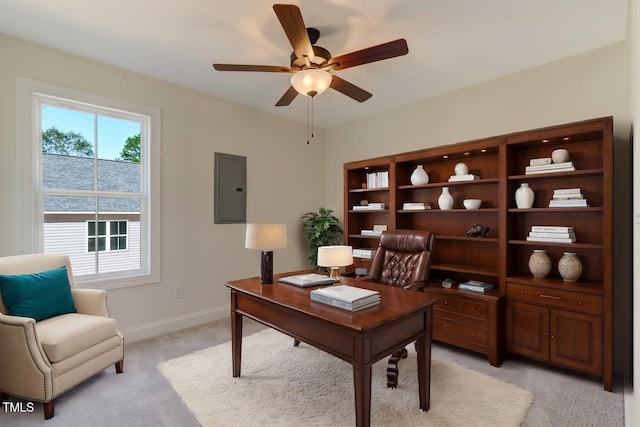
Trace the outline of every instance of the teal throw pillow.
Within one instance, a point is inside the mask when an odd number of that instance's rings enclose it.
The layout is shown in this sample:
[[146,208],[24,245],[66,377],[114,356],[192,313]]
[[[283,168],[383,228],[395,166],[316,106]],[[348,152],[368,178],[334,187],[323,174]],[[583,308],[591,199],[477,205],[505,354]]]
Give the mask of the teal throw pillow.
[[70,285],[65,265],[59,268],[34,274],[12,275],[0,275],[0,293],[10,315],[33,318],[37,321],[43,320],[58,315],[77,312],[72,298]]

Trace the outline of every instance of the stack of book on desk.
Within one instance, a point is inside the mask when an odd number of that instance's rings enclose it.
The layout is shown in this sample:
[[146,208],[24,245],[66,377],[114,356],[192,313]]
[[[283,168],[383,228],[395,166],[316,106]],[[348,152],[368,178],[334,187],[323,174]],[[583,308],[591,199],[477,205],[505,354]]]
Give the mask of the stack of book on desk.
[[586,199],[584,198],[580,188],[569,188],[565,189],[555,189],[553,196],[549,203],[549,207],[587,207],[589,206]]
[[528,241],[550,242],[561,243],[572,243],[576,242],[576,236],[573,227],[567,226],[532,226],[529,234],[526,239]]
[[458,286],[459,289],[480,292],[484,292],[490,289],[496,288],[495,285],[490,283],[480,281],[472,280],[468,280],[470,281],[460,283]]
[[356,311],[375,306],[380,304],[380,297],[379,292],[345,285],[338,285],[324,288],[315,289],[310,292],[310,297],[312,301],[316,301],[350,311]]

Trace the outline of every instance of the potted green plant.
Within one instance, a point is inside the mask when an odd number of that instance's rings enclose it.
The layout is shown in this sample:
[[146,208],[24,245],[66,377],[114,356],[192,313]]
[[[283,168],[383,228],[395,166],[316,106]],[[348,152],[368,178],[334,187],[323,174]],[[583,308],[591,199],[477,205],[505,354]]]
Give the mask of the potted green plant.
[[309,261],[311,266],[314,270],[318,270],[317,257],[318,247],[330,245],[339,245],[342,241],[341,237],[343,232],[342,228],[337,217],[333,216],[333,210],[330,209],[320,208],[318,212],[309,212],[303,215],[303,230],[308,240],[309,250]]

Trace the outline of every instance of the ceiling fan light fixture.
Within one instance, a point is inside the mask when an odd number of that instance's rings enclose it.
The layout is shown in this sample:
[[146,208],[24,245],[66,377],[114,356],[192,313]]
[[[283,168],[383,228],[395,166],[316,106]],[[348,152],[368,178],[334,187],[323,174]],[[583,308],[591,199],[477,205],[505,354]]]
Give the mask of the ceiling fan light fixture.
[[316,69],[306,69],[293,74],[290,80],[291,84],[295,89],[299,93],[306,96],[315,96],[322,93],[328,89],[332,81],[332,75],[327,71]]

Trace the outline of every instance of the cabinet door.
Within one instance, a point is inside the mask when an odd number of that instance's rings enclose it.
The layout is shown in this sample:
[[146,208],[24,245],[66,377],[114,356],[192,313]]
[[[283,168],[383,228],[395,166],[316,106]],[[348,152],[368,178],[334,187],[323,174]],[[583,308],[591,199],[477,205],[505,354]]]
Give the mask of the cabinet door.
[[558,310],[550,310],[551,334],[550,362],[598,375],[602,374],[602,321],[600,317]]
[[512,302],[508,302],[506,314],[506,339],[507,351],[536,359],[547,361],[549,360],[549,309],[534,305]]

